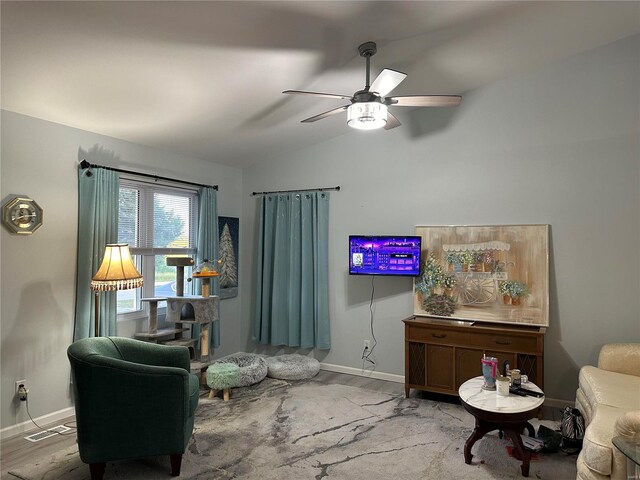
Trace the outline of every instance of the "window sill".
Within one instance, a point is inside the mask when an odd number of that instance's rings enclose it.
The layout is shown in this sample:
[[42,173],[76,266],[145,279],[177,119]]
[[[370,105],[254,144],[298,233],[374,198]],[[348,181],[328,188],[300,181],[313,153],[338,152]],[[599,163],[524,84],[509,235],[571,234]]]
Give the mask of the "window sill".
[[[148,320],[149,314],[146,309],[120,314],[117,315],[117,322],[124,322],[144,320]],[[166,307],[158,308],[157,314],[158,316],[158,320],[163,320],[166,316]]]
[[148,314],[143,310],[131,312],[117,315],[117,322],[121,322],[136,321],[148,318]]

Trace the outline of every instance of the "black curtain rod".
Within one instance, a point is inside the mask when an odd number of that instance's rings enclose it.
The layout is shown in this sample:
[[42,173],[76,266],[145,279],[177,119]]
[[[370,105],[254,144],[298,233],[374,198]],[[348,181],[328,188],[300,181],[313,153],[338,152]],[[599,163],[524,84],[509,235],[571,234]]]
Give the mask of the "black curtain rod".
[[104,168],[104,169],[118,172],[123,173],[131,174],[144,177],[152,178],[156,180],[162,180],[174,182],[193,186],[202,187],[209,187],[214,188],[217,192],[218,188],[218,185],[208,185],[202,184],[160,176],[148,174],[127,170],[93,164],[89,163],[85,158],[80,164],[80,168],[85,169],[94,167],[97,168]]
[[306,189],[286,190],[271,191],[257,192],[252,192],[251,196],[260,195],[264,195],[278,193],[295,193],[300,192],[323,191],[327,191],[331,190],[340,191],[340,185],[335,187],[326,187]]

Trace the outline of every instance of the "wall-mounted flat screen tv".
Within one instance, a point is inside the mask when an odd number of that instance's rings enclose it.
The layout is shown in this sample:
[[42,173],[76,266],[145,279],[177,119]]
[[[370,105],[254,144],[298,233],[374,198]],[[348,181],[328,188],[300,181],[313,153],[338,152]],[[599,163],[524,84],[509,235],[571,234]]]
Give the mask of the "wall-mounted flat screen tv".
[[401,276],[418,276],[420,272],[421,236],[377,236],[349,235],[349,273],[355,275],[378,275]]

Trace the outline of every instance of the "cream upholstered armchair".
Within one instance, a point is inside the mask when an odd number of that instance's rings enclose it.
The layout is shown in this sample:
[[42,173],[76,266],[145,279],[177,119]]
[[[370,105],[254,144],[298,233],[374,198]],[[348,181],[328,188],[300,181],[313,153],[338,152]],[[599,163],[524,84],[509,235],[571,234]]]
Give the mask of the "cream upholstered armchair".
[[582,367],[579,374],[579,387],[576,393],[576,406],[585,418],[586,429],[582,450],[577,461],[577,478],[581,480],[627,480],[627,468],[626,457],[612,445],[612,439],[617,436],[622,436],[640,444],[640,343],[605,344],[600,351],[597,367],[591,366]]

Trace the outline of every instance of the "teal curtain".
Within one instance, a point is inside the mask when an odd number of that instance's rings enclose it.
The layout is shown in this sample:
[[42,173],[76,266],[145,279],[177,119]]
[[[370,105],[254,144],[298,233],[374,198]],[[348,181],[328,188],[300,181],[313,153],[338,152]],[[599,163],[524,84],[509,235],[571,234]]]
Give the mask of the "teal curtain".
[[[74,341],[94,335],[94,295],[90,288],[91,279],[98,269],[103,257],[106,244],[118,242],[118,231],[119,177],[117,172],[101,168],[79,169],[78,225],[76,303],[75,310]],[[100,336],[117,335],[116,292],[101,292],[99,298],[100,302]]]
[[257,263],[256,308],[253,327],[253,339],[263,344],[280,345],[305,348],[331,349],[328,296],[328,228],[329,194],[325,192],[301,193],[263,196],[260,200]]
[[[218,229],[217,198],[217,193],[215,189],[210,187],[200,188],[198,229],[197,240],[197,246],[196,265],[205,260],[205,259],[217,265],[218,257],[218,244],[219,240]],[[211,324],[210,341],[210,347],[217,348],[220,344],[220,319]],[[219,280],[216,278],[211,281],[211,295],[219,295]],[[192,338],[198,338],[200,334],[200,325],[194,324],[192,328]],[[196,280],[197,285],[194,287],[198,295],[201,290],[200,280]]]

